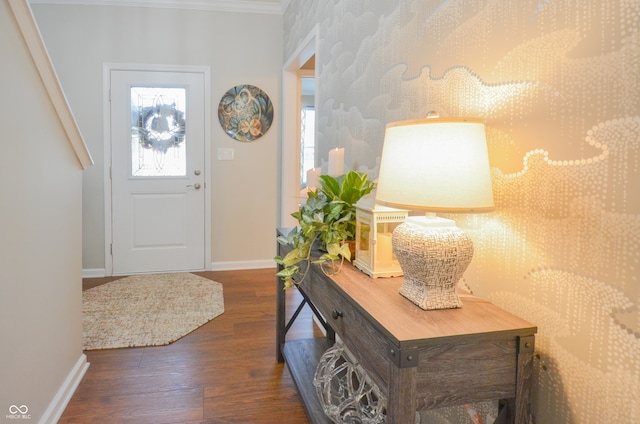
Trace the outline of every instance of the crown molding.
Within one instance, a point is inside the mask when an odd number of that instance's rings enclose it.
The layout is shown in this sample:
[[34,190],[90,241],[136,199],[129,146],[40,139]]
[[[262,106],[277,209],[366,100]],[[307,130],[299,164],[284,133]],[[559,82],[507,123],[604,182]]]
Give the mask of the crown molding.
[[232,12],[249,13],[274,14],[282,14],[283,10],[283,5],[281,1],[237,0],[28,0],[30,4],[78,5],[95,6],[117,6],[140,7],[182,9]]

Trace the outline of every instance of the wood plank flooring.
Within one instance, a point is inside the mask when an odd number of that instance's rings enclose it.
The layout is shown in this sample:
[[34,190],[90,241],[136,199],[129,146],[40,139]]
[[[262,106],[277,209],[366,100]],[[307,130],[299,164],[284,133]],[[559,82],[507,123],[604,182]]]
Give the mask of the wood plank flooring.
[[[224,287],[225,313],[169,346],[104,350],[86,352],[91,365],[58,423],[134,423],[173,424],[280,423],[303,424],[308,423],[300,398],[287,368],[275,360],[275,269],[241,271],[199,272],[195,274],[220,282]],[[289,332],[288,338],[293,339],[321,335],[311,319],[311,311],[306,307]],[[296,290],[288,290],[287,300],[290,317],[300,298]],[[85,290],[117,278],[87,279],[82,283]]]

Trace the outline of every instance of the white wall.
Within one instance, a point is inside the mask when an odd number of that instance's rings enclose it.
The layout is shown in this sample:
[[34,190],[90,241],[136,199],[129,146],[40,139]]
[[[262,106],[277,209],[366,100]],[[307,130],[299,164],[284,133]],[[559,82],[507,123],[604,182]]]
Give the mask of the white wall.
[[81,209],[82,171],[44,88],[7,3],[3,0],[0,4],[0,56],[4,58],[0,71],[0,126],[2,133],[0,142],[0,418],[10,414],[10,405],[26,405],[32,422],[50,422],[63,402],[65,384],[85,368],[87,358],[82,354],[81,303]]
[[[212,260],[214,268],[237,268],[268,265],[273,266],[277,197],[280,84],[282,60],[282,19],[281,15],[188,10],[101,6],[76,6],[33,4],[34,13],[57,72],[96,165],[86,172],[83,181],[83,268],[89,270],[104,269],[104,163],[102,70],[104,63],[164,64],[209,66],[211,70],[211,157],[212,180],[209,185],[212,196]],[[269,95],[275,106],[274,123],[269,131],[255,143],[241,143],[230,138],[222,131],[217,118],[217,109],[220,98],[229,89],[238,84],[249,84],[260,87]],[[216,161],[217,148],[234,148],[235,161]]]

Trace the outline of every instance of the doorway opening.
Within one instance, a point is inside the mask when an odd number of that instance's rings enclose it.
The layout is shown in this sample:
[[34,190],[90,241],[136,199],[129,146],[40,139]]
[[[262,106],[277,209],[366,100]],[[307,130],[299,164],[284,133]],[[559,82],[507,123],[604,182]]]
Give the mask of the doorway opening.
[[[297,209],[301,198],[301,189],[306,186],[306,177],[308,169],[312,169],[316,162],[315,133],[315,115],[317,99],[317,80],[315,79],[316,45],[318,26],[316,26],[302,42],[296,52],[288,59],[283,68],[283,135],[281,149],[281,178],[279,221],[279,226],[291,227],[296,225],[296,221],[290,214]],[[313,135],[312,139],[308,131],[303,131],[309,124],[306,119],[303,126],[303,113],[309,118],[311,110],[314,116]]]

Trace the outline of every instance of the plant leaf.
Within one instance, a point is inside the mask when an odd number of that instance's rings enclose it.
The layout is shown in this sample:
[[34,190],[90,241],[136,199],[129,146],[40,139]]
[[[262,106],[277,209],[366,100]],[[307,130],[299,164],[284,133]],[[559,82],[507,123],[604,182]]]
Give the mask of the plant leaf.
[[332,201],[339,197],[341,189],[341,185],[336,178],[328,175],[320,175],[321,183],[321,188],[322,192],[326,195],[329,200]]
[[346,260],[351,261],[351,251],[349,245],[346,243],[345,243],[340,246],[339,254],[346,259]]
[[306,259],[306,256],[301,255],[302,251],[298,248],[293,248],[282,260],[282,265],[286,267],[289,267],[297,264],[302,261]]

